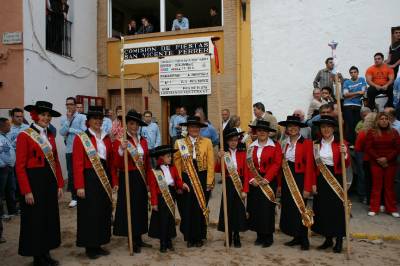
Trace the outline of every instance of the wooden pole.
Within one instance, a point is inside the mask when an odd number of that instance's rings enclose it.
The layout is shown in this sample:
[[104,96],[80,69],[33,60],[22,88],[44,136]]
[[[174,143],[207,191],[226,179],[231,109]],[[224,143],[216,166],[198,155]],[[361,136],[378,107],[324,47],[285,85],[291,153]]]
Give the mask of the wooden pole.
[[[131,221],[132,219],[131,215],[130,192],[129,178],[128,161],[128,154],[126,148],[124,151],[124,162],[125,182],[125,186],[127,215],[128,231],[128,240],[129,252],[130,256],[133,256],[132,225]],[[124,143],[127,139],[127,131],[125,115],[126,115],[125,97],[124,78],[124,38],[125,37],[121,36],[120,48],[121,53],[120,66],[120,77],[121,99],[121,104],[123,116],[122,117],[122,124],[124,129],[123,140]]]
[[[348,201],[348,195],[347,174],[345,164],[345,159],[346,153],[341,151],[341,161],[343,182],[344,200],[345,219],[346,239],[346,257],[349,261],[351,252],[350,245],[350,232],[349,221],[350,217]],[[343,124],[342,110],[341,109],[340,98],[341,84],[339,79],[338,74],[335,75],[336,91],[337,108],[338,114],[339,133],[340,141],[340,145],[342,146],[344,145]]]

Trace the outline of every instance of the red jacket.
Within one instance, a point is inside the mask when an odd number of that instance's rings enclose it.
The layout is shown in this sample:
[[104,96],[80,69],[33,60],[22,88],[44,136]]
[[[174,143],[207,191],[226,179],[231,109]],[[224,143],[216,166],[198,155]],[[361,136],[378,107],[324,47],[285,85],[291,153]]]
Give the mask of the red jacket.
[[[75,189],[80,189],[85,188],[84,177],[84,170],[93,168],[91,163],[89,159],[79,136],[74,137],[73,150],[73,165],[74,185]],[[106,162],[107,166],[106,168],[107,174],[110,174],[113,179],[116,174],[116,172],[111,163],[113,161],[112,144],[110,137],[106,136],[103,140],[106,147],[106,151],[107,153],[106,158],[107,158]],[[89,137],[92,143],[97,151],[97,145],[95,136],[93,136],[87,129],[86,133]]]
[[[115,140],[113,144],[113,152],[115,160],[114,160],[113,164],[115,169],[117,169],[120,171],[124,171],[124,155],[120,156],[119,152],[118,151],[121,144],[120,140]],[[143,160],[144,162],[145,172],[148,173],[151,169],[149,151],[147,141],[144,137],[141,137],[140,142],[144,152],[144,156]],[[137,170],[137,168],[128,151],[128,170],[131,171]],[[119,176],[115,174],[112,181],[113,187],[119,185]],[[132,138],[131,138],[128,134],[127,139],[135,148],[136,146]],[[146,174],[147,181],[148,183],[148,177]]]
[[[29,136],[22,131],[17,137],[16,150],[16,172],[21,194],[24,195],[32,192],[31,189],[26,169],[37,168],[41,168],[45,167],[46,161],[45,155],[38,144]],[[61,188],[65,185],[64,184],[61,168],[59,161],[58,156],[55,140],[55,138],[51,132],[47,130],[47,136],[52,147],[53,157],[54,155],[56,166],[56,175],[58,187]],[[32,128],[39,133],[35,127],[30,127]],[[37,179],[42,177],[38,176]]]
[[[313,144],[311,140],[304,139],[304,137],[300,137],[296,144],[295,155],[295,173],[300,173],[304,174],[304,190],[310,192],[312,191],[312,187],[315,173],[314,170]],[[282,176],[280,175],[278,179],[278,186],[281,186],[281,180]],[[285,153],[287,149],[290,144],[286,144]]]
[[[337,175],[342,174],[341,160],[340,147],[340,142],[335,140],[331,143],[332,149],[333,157],[334,169],[334,173],[332,173]],[[351,158],[350,159],[349,149],[347,144],[346,142],[347,153],[345,161],[345,166],[346,168],[350,166]],[[319,177],[320,172],[318,168],[314,162],[315,169],[315,173],[313,183],[311,184],[316,185],[316,179],[318,175]],[[316,142],[318,143],[322,142],[320,140]]]
[[[152,170],[151,169],[148,173],[148,182],[151,195],[151,205],[153,206],[158,205],[158,195],[161,194],[156,178]],[[182,189],[183,184],[182,180],[179,176],[178,172],[175,166],[171,165],[170,164],[169,169],[172,177],[174,181],[175,185],[174,185],[176,189]]]
[[361,130],[358,134],[356,140],[354,150],[357,152],[362,152],[363,154],[363,160],[365,161],[369,161],[369,157],[368,154],[365,149],[366,147],[367,133],[365,130]]
[[[243,178],[242,182],[243,184],[243,191],[241,192],[245,192],[248,193],[249,189],[250,170],[249,169],[247,165],[246,158],[246,152],[244,151],[236,151],[237,171],[239,175],[239,176]],[[215,166],[215,172],[221,173],[221,162],[217,162]],[[225,170],[226,176],[230,176],[229,175],[226,165],[225,166]]]
[[370,164],[377,164],[376,159],[382,157],[386,157],[390,166],[395,166],[396,164],[397,156],[399,155],[400,147],[400,138],[398,133],[394,128],[389,131],[382,131],[382,134],[380,135],[373,130],[368,131],[367,135],[366,146],[366,151],[370,159]]
[[[262,176],[269,182],[273,181],[277,177],[280,170],[281,170],[282,158],[282,151],[280,145],[274,141],[275,147],[271,146],[267,146],[263,148],[261,155],[260,166],[258,162],[257,153],[258,148],[256,145],[253,150],[253,160],[255,168],[259,170],[261,176]],[[251,174],[249,182],[250,180],[255,177]]]

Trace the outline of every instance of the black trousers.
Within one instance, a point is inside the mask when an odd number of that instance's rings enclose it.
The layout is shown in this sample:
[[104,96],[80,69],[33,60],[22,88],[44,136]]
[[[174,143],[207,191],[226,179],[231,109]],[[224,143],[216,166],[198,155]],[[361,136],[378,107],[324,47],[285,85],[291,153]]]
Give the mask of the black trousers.
[[368,99],[368,106],[371,110],[375,109],[375,100],[376,96],[380,94],[384,94],[387,95],[388,99],[386,105],[385,103],[385,107],[393,107],[393,84],[386,89],[388,90],[378,90],[373,86],[369,86],[368,89],[367,93]]
[[356,139],[356,135],[355,128],[357,124],[361,119],[360,112],[361,106],[349,105],[343,107],[343,113],[345,124],[345,135],[346,139],[350,144],[354,145]]

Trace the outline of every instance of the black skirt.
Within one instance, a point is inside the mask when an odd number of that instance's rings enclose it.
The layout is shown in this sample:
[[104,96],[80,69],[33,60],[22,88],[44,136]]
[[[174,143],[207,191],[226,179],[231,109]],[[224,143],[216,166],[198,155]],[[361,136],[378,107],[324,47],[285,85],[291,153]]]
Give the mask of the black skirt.
[[42,168],[35,168],[27,169],[27,173],[31,189],[34,199],[34,205],[26,205],[24,198],[21,202],[21,221],[20,230],[19,249],[18,253],[23,256],[39,256],[46,253],[50,250],[54,249],[60,246],[61,241],[60,226],[60,222],[58,202],[58,188],[56,179],[49,165],[46,162],[46,166]]
[[[250,230],[262,234],[270,234],[274,233],[275,229],[275,208],[276,204],[268,200],[260,188],[250,185],[249,194],[248,192],[247,210],[249,215],[248,224]],[[269,183],[274,192],[276,191],[276,182],[275,180]]]
[[[131,211],[132,237],[139,237],[148,232],[148,194],[147,187],[142,178],[139,170],[129,171],[130,201]],[[120,173],[118,195],[115,217],[113,232],[114,235],[121,236],[128,236],[128,227],[127,216],[126,197],[125,174],[122,170]]]
[[78,197],[77,214],[77,238],[76,245],[79,247],[97,247],[109,243],[111,235],[111,226],[112,206],[111,202],[98,177],[96,174],[94,169],[84,169],[85,187],[85,198],[83,199]]
[[[172,238],[175,238],[177,234],[176,233],[175,217],[173,216],[162,195],[163,194],[158,194],[158,211],[152,211],[151,215],[149,231],[148,235],[152,238],[156,238],[162,241],[166,241]],[[173,199],[175,200],[175,187],[169,186],[169,190]]]
[[[188,175],[183,171],[182,176],[183,182],[187,184],[190,188],[190,192],[185,192],[179,197],[180,203],[180,211],[181,219],[180,230],[184,237],[184,241],[189,241],[194,242],[199,241],[206,238],[207,230],[207,226],[205,222],[205,218],[200,207],[196,196]],[[206,198],[208,198],[209,193],[206,193],[207,171],[197,172],[203,190]],[[196,169],[196,164],[194,164]]]
[[[284,176],[282,176],[281,204],[280,228],[282,232],[290,236],[295,237],[302,237],[307,236],[308,229],[302,224],[302,220],[301,215],[292,196]],[[299,173],[295,173],[295,166],[293,162],[288,161],[289,166],[301,195],[303,194],[304,186],[304,174]],[[306,205],[307,201],[303,199]]]
[[[247,230],[247,223],[246,212],[245,207],[235,188],[231,178],[228,176],[226,176],[226,184],[227,204],[228,222],[228,226],[229,232],[243,232]],[[224,232],[225,230],[224,218],[223,201],[223,196],[221,196],[221,202],[220,209],[218,226],[218,230]]]
[[[315,215],[314,220],[314,224],[311,229],[316,233],[317,233],[326,237],[341,237],[345,236],[345,220],[344,207],[343,203],[326,181],[322,175],[320,174],[317,179],[317,193],[314,197],[313,204],[313,210]],[[342,175],[334,175],[338,182],[342,185]],[[329,170],[333,173],[333,166],[328,166]]]

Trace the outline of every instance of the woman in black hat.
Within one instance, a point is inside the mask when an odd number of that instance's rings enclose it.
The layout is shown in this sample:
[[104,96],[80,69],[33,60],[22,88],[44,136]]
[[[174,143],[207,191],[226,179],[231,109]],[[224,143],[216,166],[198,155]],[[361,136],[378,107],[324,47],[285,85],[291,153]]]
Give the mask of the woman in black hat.
[[110,178],[110,171],[113,175],[112,166],[113,157],[112,150],[112,143],[110,137],[101,129],[104,115],[102,107],[90,106],[87,115],[87,119],[88,129],[84,132],[79,133],[74,139],[73,148],[73,161],[74,183],[78,198],[77,211],[77,238],[76,245],[79,247],[85,247],[87,256],[91,259],[95,259],[99,257],[108,255],[110,252],[100,247],[110,242],[111,232],[112,198],[112,190],[109,182]]
[[172,148],[170,145],[163,145],[155,148],[149,155],[157,159],[157,167],[153,170],[149,172],[149,184],[151,195],[152,214],[151,215],[149,231],[149,237],[160,239],[160,252],[165,253],[168,249],[173,251],[172,238],[176,238],[175,211],[175,205],[176,193],[182,194],[182,189],[188,190],[188,186],[182,182],[182,181],[175,166],[171,165],[172,156],[177,150]]
[[[225,151],[219,154],[219,160],[216,165],[216,172],[221,172],[221,164],[220,160],[224,160],[225,164],[226,180],[227,210],[228,213],[229,245],[232,245],[232,231],[233,233],[233,241],[234,247],[239,248],[241,247],[239,232],[243,232],[247,230],[247,222],[245,206],[245,201],[249,188],[249,179],[250,173],[246,161],[246,152],[238,150],[239,138],[244,132],[240,132],[235,128],[229,128],[224,130],[224,141],[227,145]],[[221,198],[221,204],[219,217],[218,230],[223,232],[225,231],[223,201]]]
[[129,180],[130,202],[132,218],[131,220],[132,226],[132,236],[134,244],[134,253],[140,253],[142,247],[150,247],[152,246],[142,241],[142,235],[148,233],[148,173],[151,169],[147,140],[139,135],[139,128],[148,125],[142,119],[141,114],[131,110],[126,114],[127,132],[127,140],[124,144],[121,140],[116,139],[114,143],[115,168],[119,168],[119,173],[113,181],[113,189],[118,192],[118,197],[114,223],[113,234],[119,236],[128,236],[127,212],[126,201],[125,172],[123,154],[124,150],[128,149],[128,162]]
[[[302,215],[308,215],[311,220],[312,216],[310,212],[305,213],[306,200],[312,191],[312,186],[314,171],[313,148],[312,141],[304,138],[300,133],[300,129],[307,126],[299,120],[301,119],[297,116],[288,116],[286,120],[278,123],[281,126],[285,127],[288,137],[286,141],[282,143],[283,157],[283,173],[281,185],[279,183],[278,191],[281,191],[281,205],[280,228],[283,233],[293,237],[293,240],[285,243],[286,246],[291,246],[300,245],[302,250],[309,250],[308,231],[302,220]],[[307,226],[311,226],[312,222],[308,219]],[[298,205],[302,205],[300,208]]]
[[[346,146],[340,146],[339,139],[334,136],[334,131],[337,126],[337,122],[332,116],[321,116],[320,120],[312,122],[319,127],[322,138],[314,143],[314,155],[317,166],[317,180],[312,183],[317,185],[313,187],[314,196],[313,205],[313,210],[315,215],[312,230],[326,238],[323,244],[318,247],[318,249],[326,249],[333,246],[333,237],[336,237],[336,243],[332,250],[336,253],[340,253],[342,249],[342,239],[345,235],[345,216],[343,199],[340,198],[335,191],[335,189],[328,184],[328,179],[338,184],[340,189],[342,189],[342,169],[340,153],[346,151],[346,165],[343,167],[348,167],[350,163],[350,157]],[[321,169],[327,169],[326,174],[322,174]]]
[[24,109],[30,112],[33,122],[30,127],[19,134],[16,146],[16,170],[20,191],[24,198],[21,202],[21,219],[19,249],[19,254],[23,256],[34,256],[34,265],[59,265],[58,261],[51,258],[49,251],[60,246],[61,240],[58,201],[62,196],[63,180],[60,164],[58,158],[57,149],[54,135],[48,129],[49,124],[53,117],[60,117],[60,113],[52,109],[52,104],[44,101],[37,101],[35,105],[27,105]]
[[[250,186],[248,196],[247,208],[249,215],[249,229],[253,231],[257,232],[257,238],[254,244],[264,247],[270,247],[273,243],[273,234],[275,230],[275,197],[274,192],[277,186],[276,178],[281,168],[282,158],[282,151],[280,145],[269,137],[269,133],[277,131],[270,127],[270,123],[262,120],[258,120],[255,125],[249,125],[251,128],[256,130],[257,138],[250,146],[247,156],[251,156],[252,160],[252,164],[254,167],[254,171],[251,171],[251,175],[249,182]],[[261,177],[263,186],[269,186],[271,193],[266,193],[262,190],[258,181],[256,181],[256,174]],[[252,170],[250,165],[248,163],[250,170]]]
[[[208,216],[209,211],[207,205],[209,196],[214,185],[214,153],[211,140],[200,136],[200,128],[208,126],[201,122],[199,117],[194,116],[187,118],[187,122],[179,124],[182,126],[187,126],[188,131],[188,135],[185,139],[180,139],[175,142],[175,148],[180,150],[174,154],[174,163],[184,183],[188,184],[190,191],[182,194],[178,200],[180,207],[179,209],[181,217],[180,229],[183,235],[188,247],[199,247],[203,246],[203,240],[206,239]],[[192,182],[195,182],[195,190]],[[191,169],[188,173],[187,169]]]

